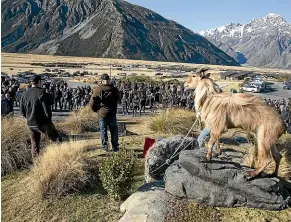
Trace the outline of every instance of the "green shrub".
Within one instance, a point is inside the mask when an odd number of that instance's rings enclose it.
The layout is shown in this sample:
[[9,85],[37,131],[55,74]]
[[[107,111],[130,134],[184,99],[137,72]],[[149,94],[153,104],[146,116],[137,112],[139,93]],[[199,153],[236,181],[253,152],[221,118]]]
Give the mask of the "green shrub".
[[108,193],[110,197],[116,200],[120,200],[126,196],[131,188],[133,182],[134,176],[134,169],[136,162],[136,158],[133,152],[129,151],[121,151],[117,153],[108,154],[110,155],[103,160],[100,164],[100,178],[102,182],[104,188]]

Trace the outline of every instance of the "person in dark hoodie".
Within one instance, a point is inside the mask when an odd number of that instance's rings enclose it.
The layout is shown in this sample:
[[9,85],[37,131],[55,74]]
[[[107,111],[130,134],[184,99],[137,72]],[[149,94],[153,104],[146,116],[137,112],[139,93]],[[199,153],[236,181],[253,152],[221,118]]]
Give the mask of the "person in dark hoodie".
[[34,75],[31,80],[32,84],[31,88],[24,92],[21,98],[20,107],[21,114],[26,118],[27,122],[27,126],[30,134],[31,142],[31,153],[33,162],[35,162],[35,158],[39,155],[40,151],[40,145],[41,133],[46,134],[52,141],[57,142],[55,141],[62,142],[62,138],[56,129],[52,121],[51,102],[49,97],[41,86],[41,77],[38,75]]
[[89,103],[91,108],[93,112],[98,112],[99,124],[101,135],[102,148],[104,151],[108,151],[108,141],[107,128],[108,126],[110,131],[111,137],[111,143],[113,152],[117,152],[119,150],[118,137],[118,133],[117,120],[116,118],[118,101],[120,100],[120,95],[119,90],[110,83],[110,78],[108,74],[102,74],[101,79],[101,85],[97,86],[94,90]]

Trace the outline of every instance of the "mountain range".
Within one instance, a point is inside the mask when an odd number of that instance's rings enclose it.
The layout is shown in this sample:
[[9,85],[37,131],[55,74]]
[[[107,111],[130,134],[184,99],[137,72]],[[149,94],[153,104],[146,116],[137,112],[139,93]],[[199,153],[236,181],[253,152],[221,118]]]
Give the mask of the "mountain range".
[[4,0],[2,2],[1,17],[2,35],[1,39],[2,51],[7,52],[35,53],[56,55],[97,57],[116,58],[195,63],[203,64],[240,65],[233,58],[218,48],[201,35],[193,33],[192,31],[173,21],[166,19],[160,15],[148,9],[120,0]]
[[233,23],[217,28],[200,32],[200,34],[205,37],[218,47],[231,56],[241,64],[244,64],[257,67],[267,67],[291,69],[291,23],[286,22],[280,15],[274,13],[270,13],[262,18],[258,18],[251,20],[248,24]]

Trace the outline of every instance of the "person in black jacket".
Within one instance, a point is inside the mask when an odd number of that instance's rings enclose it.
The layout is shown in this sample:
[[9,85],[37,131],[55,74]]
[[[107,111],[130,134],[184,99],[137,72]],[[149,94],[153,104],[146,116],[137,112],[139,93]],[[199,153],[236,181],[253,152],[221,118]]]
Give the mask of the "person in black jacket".
[[14,110],[13,103],[14,105],[14,100],[11,95],[12,94],[8,92],[8,94],[7,92],[6,95],[5,94],[8,105],[8,115],[9,113],[13,114]]
[[49,96],[41,87],[41,77],[38,75],[34,75],[32,78],[32,87],[27,90],[23,94],[21,98],[20,110],[22,115],[27,119],[27,124],[29,131],[31,139],[31,153],[33,161],[35,163],[35,158],[39,155],[40,151],[40,145],[41,133],[45,133],[51,140],[55,141],[62,142],[62,138],[56,129],[52,121],[51,102]]

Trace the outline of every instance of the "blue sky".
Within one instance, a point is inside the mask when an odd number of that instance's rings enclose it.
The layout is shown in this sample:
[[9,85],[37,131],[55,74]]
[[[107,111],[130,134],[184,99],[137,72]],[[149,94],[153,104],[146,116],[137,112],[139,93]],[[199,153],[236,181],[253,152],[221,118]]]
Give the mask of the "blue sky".
[[194,31],[201,31],[206,29],[215,28],[232,22],[237,23],[248,23],[251,19],[265,16],[269,13],[276,13],[281,15],[287,22],[291,23],[291,0],[198,0],[128,0],[128,2],[142,6],[152,10],[160,14],[165,18],[173,20]]

